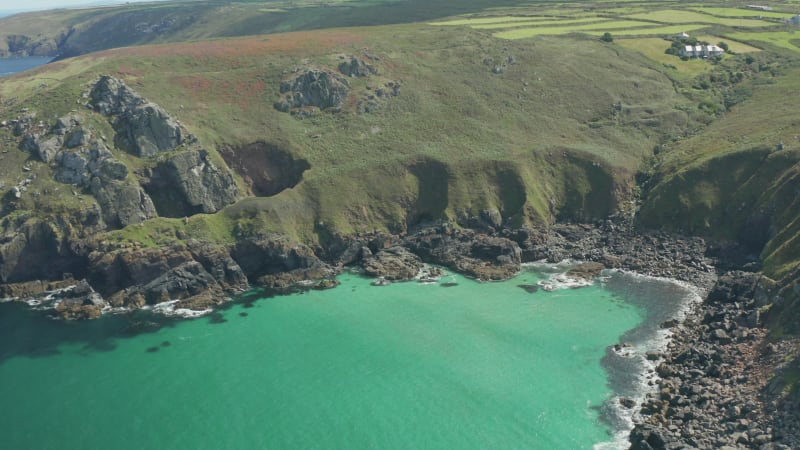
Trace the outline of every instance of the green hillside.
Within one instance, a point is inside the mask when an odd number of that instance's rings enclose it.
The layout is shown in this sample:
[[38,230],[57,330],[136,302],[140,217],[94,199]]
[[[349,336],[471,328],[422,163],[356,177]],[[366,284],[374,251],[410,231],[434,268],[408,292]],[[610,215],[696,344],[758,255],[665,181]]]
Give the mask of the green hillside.
[[[799,149],[796,95],[799,77],[797,40],[780,38],[791,31],[791,8],[758,18],[736,8],[701,8],[672,3],[568,3],[557,8],[547,3],[467,1],[355,2],[175,2],[29,14],[0,20],[0,36],[7,52],[67,55],[90,53],[0,81],[0,115],[5,121],[34,116],[46,130],[67,114],[80,114],[95,134],[116,141],[110,120],[86,108],[86,95],[100,75],[111,75],[166,110],[205,149],[215,166],[233,171],[240,200],[216,214],[198,214],[184,220],[158,199],[161,216],[119,230],[107,229],[109,240],[136,240],[155,247],[190,237],[216,242],[232,242],[242,233],[259,229],[286,235],[301,243],[323,244],[334,235],[379,230],[401,233],[420,224],[443,219],[463,224],[486,211],[496,211],[506,227],[545,226],[556,221],[594,221],[616,215],[645,228],[663,228],[738,243],[762,260],[764,273],[789,287],[796,279],[800,255],[797,194]],[[52,168],[19,149],[20,139],[9,125],[0,131],[4,149],[0,188],[4,217],[43,218],[96,208],[94,197],[53,180]],[[375,72],[345,78],[349,91],[340,106],[326,110],[306,106],[288,114],[275,105],[287,96],[280,87],[306,72],[340,74],[339,65],[354,58],[369,62]],[[677,30],[689,30],[708,42],[729,40],[732,51],[719,60],[687,60],[666,53]],[[172,156],[138,157],[112,144],[113,155],[130,169],[126,183],[140,183]],[[13,196],[13,187],[29,174],[35,174],[38,195]],[[597,39],[609,29],[612,43]]]

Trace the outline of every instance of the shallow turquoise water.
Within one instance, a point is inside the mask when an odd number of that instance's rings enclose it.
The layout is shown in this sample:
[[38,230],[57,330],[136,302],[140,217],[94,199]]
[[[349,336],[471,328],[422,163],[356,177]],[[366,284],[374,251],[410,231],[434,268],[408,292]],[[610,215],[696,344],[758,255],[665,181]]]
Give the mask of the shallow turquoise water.
[[601,364],[608,346],[619,342],[624,332],[640,324],[645,310],[597,285],[583,289],[528,293],[517,285],[538,281],[536,273],[526,273],[509,282],[480,284],[452,274],[441,281],[458,281],[454,288],[406,282],[378,288],[352,273],[341,276],[342,285],[336,289],[262,299],[250,304],[239,303],[210,318],[153,324],[147,316],[113,317],[90,323],[66,323],[43,319],[18,305],[0,304],[0,432],[4,449],[250,448],[293,449],[422,449],[471,448],[580,449],[609,439],[610,428],[599,419],[599,408],[611,394],[608,375]]

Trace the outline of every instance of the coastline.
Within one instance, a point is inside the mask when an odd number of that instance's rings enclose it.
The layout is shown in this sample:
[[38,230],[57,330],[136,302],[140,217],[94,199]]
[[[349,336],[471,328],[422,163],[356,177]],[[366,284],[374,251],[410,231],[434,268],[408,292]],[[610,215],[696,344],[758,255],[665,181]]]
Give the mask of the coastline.
[[[463,230],[446,223],[401,236],[378,233],[341,237],[325,250],[294,246],[282,240],[262,238],[240,243],[230,249],[211,247],[196,242],[172,252],[168,260],[164,257],[171,249],[116,248],[113,258],[103,257],[93,268],[101,273],[116,273],[120,260],[143,272],[129,274],[128,281],[118,279],[114,289],[97,289],[85,280],[72,280],[0,285],[0,297],[22,297],[17,293],[48,295],[47,287],[57,286],[63,292],[72,292],[60,301],[59,315],[63,318],[91,318],[110,312],[145,310],[192,317],[209,314],[246,288],[259,287],[278,293],[301,289],[324,289],[336,286],[335,276],[347,267],[361,267],[367,275],[387,281],[413,280],[426,264],[440,265],[467,276],[484,281],[507,279],[520,272],[523,264],[537,262],[585,261],[626,276],[666,282],[697,294],[674,307],[671,316],[651,320],[622,336],[622,351],[627,340],[635,341],[637,330],[658,325],[658,330],[637,347],[636,368],[609,375],[613,379],[624,372],[626,380],[611,381],[628,387],[604,406],[603,416],[618,432],[612,441],[596,448],[618,448],[628,439],[635,449],[662,449],[684,446],[704,448],[759,442],[781,449],[779,441],[800,442],[790,427],[800,423],[791,411],[786,413],[785,425],[769,426],[774,420],[763,406],[770,400],[758,400],[763,384],[709,379],[710,374],[698,370],[684,355],[693,348],[707,346],[732,366],[742,363],[744,352],[729,350],[745,344],[752,348],[767,348],[758,320],[750,331],[734,333],[731,324],[740,322],[758,308],[755,302],[738,302],[740,292],[725,287],[730,275],[719,282],[714,259],[709,257],[709,246],[701,238],[686,238],[659,232],[636,232],[622,229],[608,222],[598,225],[558,224],[547,230]],[[709,396],[724,395],[731,400],[726,409],[746,411],[733,418],[734,440],[721,437],[729,431],[730,415],[702,415]],[[688,413],[706,419],[706,423],[689,422],[689,432],[679,432]],[[719,306],[727,316],[708,324],[707,316]],[[622,359],[611,347],[604,363],[608,367]],[[751,272],[739,272],[738,278],[750,279],[753,287],[759,276]],[[281,261],[293,261],[278,272],[269,269]],[[145,260],[161,268],[157,273],[141,263]],[[99,293],[116,292],[106,303]],[[737,431],[742,419],[748,420],[744,430]],[[220,274],[212,282],[208,281],[208,273]],[[145,286],[128,284],[144,279]],[[730,371],[720,371],[716,376],[728,376]],[[273,266],[264,266],[263,259],[272,261]],[[746,295],[755,296],[754,286]]]
[[673,330],[669,325],[683,322],[693,307],[702,301],[705,293],[688,283],[673,279],[649,276],[617,269],[612,271],[604,271],[603,282],[609,290],[625,298],[625,302],[634,304],[645,312],[645,316],[640,324],[622,335],[619,343],[608,348],[602,363],[609,377],[609,382],[614,395],[606,401],[601,410],[601,419],[612,427],[614,434],[611,440],[594,445],[594,450],[605,450],[625,448],[629,445],[629,436],[639,421],[641,408],[648,395],[656,392],[659,378],[656,368],[673,337]]

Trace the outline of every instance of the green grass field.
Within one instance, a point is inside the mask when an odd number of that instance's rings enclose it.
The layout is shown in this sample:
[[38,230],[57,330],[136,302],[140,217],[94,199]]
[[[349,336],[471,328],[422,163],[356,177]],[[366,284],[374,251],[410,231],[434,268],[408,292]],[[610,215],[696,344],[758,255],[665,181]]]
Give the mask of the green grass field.
[[519,28],[495,33],[494,36],[503,39],[520,39],[543,35],[559,35],[590,31],[613,30],[627,30],[637,27],[646,27],[653,24],[647,22],[625,21],[609,21],[606,22],[569,26],[570,25],[545,27]]
[[[613,36],[624,37],[629,37],[633,36],[642,37],[650,37],[654,36],[669,37],[679,34],[683,32],[690,33],[708,28],[707,26],[701,25],[673,25],[669,26],[654,26],[638,28],[624,29],[615,30],[611,32]],[[587,34],[599,36],[605,32],[588,30],[583,32]]]
[[761,11],[749,9],[704,7],[702,8],[692,8],[693,10],[722,17],[743,17],[754,18],[759,17],[768,18],[783,19],[791,17],[793,15],[787,13],[767,11]]
[[687,10],[658,10],[656,11],[630,15],[626,17],[635,20],[649,20],[669,24],[687,24],[696,23],[720,25],[733,27],[754,28],[773,26],[776,23],[767,21],[736,18],[722,18]]
[[736,32],[726,33],[731,39],[735,39],[741,41],[755,43],[762,42],[771,44],[781,48],[787,49],[796,52],[800,52],[800,32],[788,31],[774,31],[772,32]]
[[481,17],[461,19],[457,19],[439,22],[430,22],[429,25],[440,26],[483,25],[516,22],[526,22],[540,20],[546,20],[551,19],[545,17],[537,18],[539,17],[521,16],[502,16],[498,17]]
[[551,18],[547,18],[539,21],[521,22],[501,23],[495,24],[475,25],[471,27],[474,29],[496,29],[517,28],[534,26],[551,27],[570,27],[590,23],[596,23],[598,24],[609,21],[606,19],[595,17],[589,17],[591,18],[575,19],[568,19],[554,20]]
[[712,35],[701,35],[696,37],[699,41],[703,41],[711,43],[716,44],[722,41],[726,42],[728,45],[730,50],[736,53],[750,53],[757,52],[761,51],[761,49],[744,43]]
[[670,46],[671,42],[661,38],[628,38],[626,39],[619,39],[615,41],[621,46],[641,53],[651,59],[663,65],[670,65],[675,67],[682,77],[693,77],[709,71],[711,66],[706,61],[698,59],[692,59],[684,61],[677,56],[665,54],[665,50]]

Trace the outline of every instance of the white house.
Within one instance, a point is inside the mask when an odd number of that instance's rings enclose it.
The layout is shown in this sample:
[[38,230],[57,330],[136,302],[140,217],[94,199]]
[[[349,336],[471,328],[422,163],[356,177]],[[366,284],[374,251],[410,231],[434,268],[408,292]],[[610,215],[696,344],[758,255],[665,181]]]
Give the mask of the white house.
[[704,58],[720,56],[724,53],[724,50],[720,47],[716,45],[694,45],[696,46],[687,45],[682,48],[680,52],[680,56],[684,57],[693,58]]

